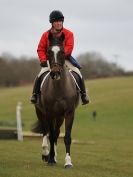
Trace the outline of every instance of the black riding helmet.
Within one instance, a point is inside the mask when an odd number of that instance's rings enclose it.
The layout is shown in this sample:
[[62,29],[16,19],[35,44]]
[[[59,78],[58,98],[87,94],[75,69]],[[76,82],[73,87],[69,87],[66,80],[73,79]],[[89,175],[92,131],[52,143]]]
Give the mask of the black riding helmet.
[[64,21],[64,17],[61,11],[55,10],[51,12],[49,16],[49,22],[52,23],[59,20],[62,21]]

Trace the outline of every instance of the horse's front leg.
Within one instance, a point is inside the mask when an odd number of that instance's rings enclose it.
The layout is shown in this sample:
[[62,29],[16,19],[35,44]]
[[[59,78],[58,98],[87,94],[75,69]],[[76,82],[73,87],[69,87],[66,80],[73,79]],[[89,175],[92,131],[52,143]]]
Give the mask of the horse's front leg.
[[50,165],[54,165],[56,163],[55,154],[55,133],[53,123],[50,127],[49,137],[50,145],[50,151],[48,160],[48,164]]
[[63,123],[64,119],[64,117],[59,117],[55,119],[59,121],[56,121],[55,128],[55,133],[54,131],[55,139],[54,149],[55,151],[55,160],[56,162],[57,154],[57,142],[60,132],[60,128]]
[[70,153],[71,139],[71,133],[74,117],[74,112],[70,112],[66,115],[65,120],[65,132],[64,141],[66,149],[65,166],[64,164],[65,169],[66,168],[71,168],[73,166],[71,160]]

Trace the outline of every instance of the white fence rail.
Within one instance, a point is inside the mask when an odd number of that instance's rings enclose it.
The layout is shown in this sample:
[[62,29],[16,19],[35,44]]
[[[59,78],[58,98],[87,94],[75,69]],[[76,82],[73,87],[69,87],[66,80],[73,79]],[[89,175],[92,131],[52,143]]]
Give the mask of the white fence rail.
[[19,101],[16,107],[16,114],[17,128],[17,133],[18,141],[23,141],[23,137],[22,124],[21,113],[22,107],[22,103],[20,102]]

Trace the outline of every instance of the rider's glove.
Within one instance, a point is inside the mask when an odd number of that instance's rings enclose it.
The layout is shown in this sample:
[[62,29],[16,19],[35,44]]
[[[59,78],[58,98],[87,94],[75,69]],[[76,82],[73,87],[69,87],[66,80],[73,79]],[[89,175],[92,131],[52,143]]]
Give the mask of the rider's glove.
[[41,67],[48,67],[47,62],[48,61],[42,61],[40,64]]

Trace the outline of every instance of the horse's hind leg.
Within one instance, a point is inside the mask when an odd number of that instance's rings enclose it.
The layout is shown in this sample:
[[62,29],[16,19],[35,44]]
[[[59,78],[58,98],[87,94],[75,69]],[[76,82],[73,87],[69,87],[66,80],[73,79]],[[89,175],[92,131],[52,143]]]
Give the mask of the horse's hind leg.
[[65,134],[64,141],[66,149],[65,166],[64,164],[65,169],[66,168],[71,168],[73,166],[71,160],[70,153],[71,139],[71,133],[74,117],[74,112],[70,112],[70,113],[66,115],[65,120]]
[[46,162],[48,161],[49,154],[48,143],[47,139],[47,135],[44,135],[43,137],[42,150],[43,148],[42,153],[42,160]]
[[42,114],[42,111],[36,106],[35,105],[36,112],[38,119],[38,124],[37,124],[35,129],[39,132],[42,133],[43,133],[43,137],[42,148],[43,149],[42,152],[42,160],[47,162],[48,160],[48,156],[49,152],[48,147],[47,137],[48,129],[48,124],[45,118],[46,114],[45,116],[43,112]]
[[52,165],[56,163],[57,151],[56,153],[57,140],[59,136],[60,130],[60,128],[63,122],[64,118],[65,117],[60,117],[56,118],[55,116],[55,120],[54,118],[50,125],[49,137],[50,143],[50,150],[48,162],[49,165]]

